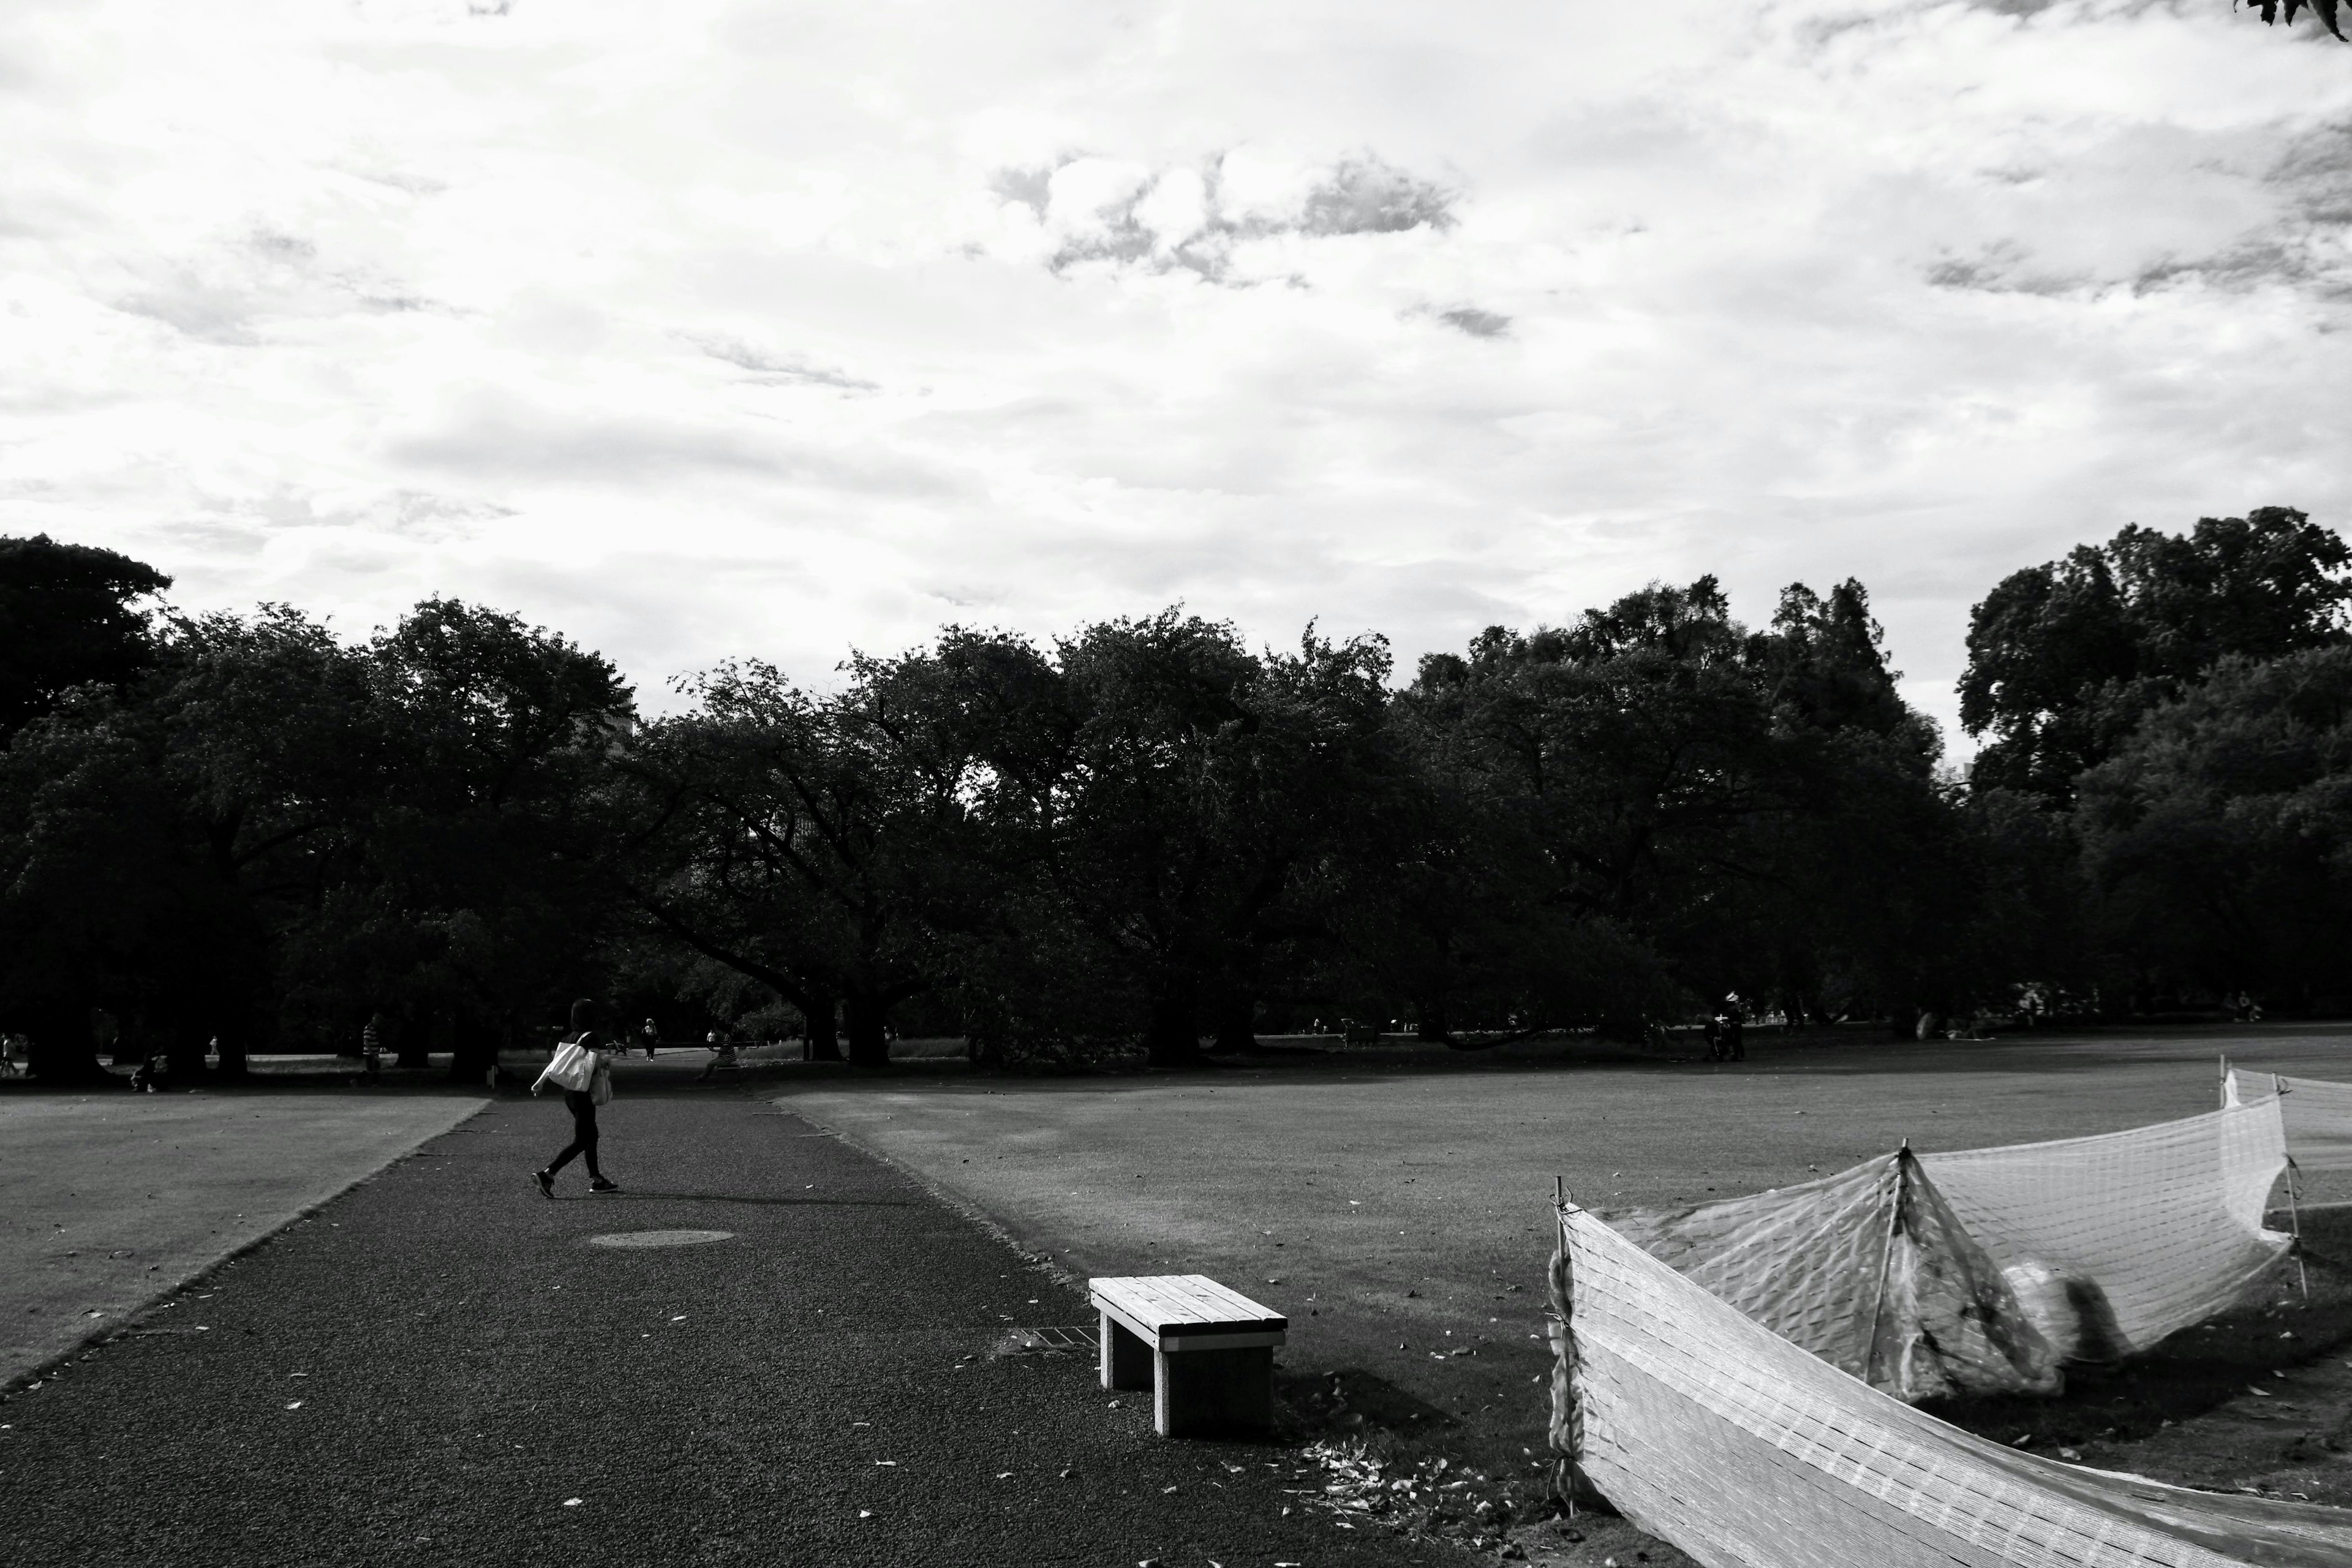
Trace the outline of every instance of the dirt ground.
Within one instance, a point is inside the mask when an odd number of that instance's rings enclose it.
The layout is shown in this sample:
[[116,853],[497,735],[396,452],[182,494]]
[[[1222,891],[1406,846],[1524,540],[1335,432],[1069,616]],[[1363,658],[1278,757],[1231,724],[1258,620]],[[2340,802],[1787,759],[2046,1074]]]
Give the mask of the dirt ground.
[[[1282,1391],[1294,1432],[1318,1439],[1339,1496],[1369,1462],[1428,1483],[1412,1523],[1526,1550],[1538,1562],[1674,1564],[1681,1555],[1612,1520],[1551,1521],[1545,1456],[1541,1287],[1553,1177],[1591,1208],[1679,1204],[1759,1190],[1842,1168],[1908,1139],[1920,1150],[1970,1148],[2101,1132],[2194,1114],[2216,1105],[2216,1057],[2302,1077],[2352,1079],[2352,1027],[2261,1026],[1985,1042],[1753,1041],[1744,1068],[1653,1058],[1587,1046],[1529,1046],[1476,1058],[1399,1047],[1265,1058],[1198,1075],[1024,1080],[966,1078],[953,1071],[789,1086],[785,1102],[980,1208],[1076,1274],[1204,1271],[1290,1314]],[[2193,1485],[2260,1489],[2352,1504],[2346,1355],[2352,1351],[2352,1211],[2316,1206],[2306,1216],[2312,1291],[2307,1304],[2287,1273],[2231,1316],[2121,1368],[2080,1370],[2060,1400],[1983,1402],[1937,1412],[1995,1440]],[[2310,1206],[2352,1200],[2342,1180],[2304,1191]]]

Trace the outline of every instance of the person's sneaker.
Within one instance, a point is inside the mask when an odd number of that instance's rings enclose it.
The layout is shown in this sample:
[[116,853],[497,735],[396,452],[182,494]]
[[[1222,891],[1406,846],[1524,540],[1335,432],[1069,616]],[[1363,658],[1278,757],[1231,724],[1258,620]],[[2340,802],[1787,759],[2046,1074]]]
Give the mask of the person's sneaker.
[[618,1193],[621,1189],[618,1184],[606,1178],[599,1177],[592,1181],[590,1191],[596,1194]]
[[532,1173],[532,1178],[543,1196],[552,1199],[553,1177],[551,1172],[542,1169]]

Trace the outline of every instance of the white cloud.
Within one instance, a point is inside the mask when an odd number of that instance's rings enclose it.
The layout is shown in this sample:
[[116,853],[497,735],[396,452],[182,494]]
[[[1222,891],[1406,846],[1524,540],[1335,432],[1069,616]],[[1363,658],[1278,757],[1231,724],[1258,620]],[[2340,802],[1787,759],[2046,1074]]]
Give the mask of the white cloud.
[[1285,5],[809,7],[683,0],[653,13],[612,0],[26,4],[0,29],[0,528],[101,541],[154,559],[191,605],[294,599],[360,632],[436,590],[503,602],[613,653],[644,687],[728,652],[760,652],[821,679],[849,647],[903,647],[950,617],[1049,632],[1179,599],[1283,642],[1306,620],[1390,631],[1404,663],[1496,621],[1559,620],[1649,579],[1719,572],[1752,619],[1790,579],[1867,581],[1919,701],[1948,716],[1968,605],[2002,573],[2118,528],[2284,501],[2352,526],[2352,478],[2338,458],[2352,362],[2339,348],[2352,281],[2352,84],[2340,52],[2299,46],[2216,0],[2018,5],[1783,0],[1762,8]]

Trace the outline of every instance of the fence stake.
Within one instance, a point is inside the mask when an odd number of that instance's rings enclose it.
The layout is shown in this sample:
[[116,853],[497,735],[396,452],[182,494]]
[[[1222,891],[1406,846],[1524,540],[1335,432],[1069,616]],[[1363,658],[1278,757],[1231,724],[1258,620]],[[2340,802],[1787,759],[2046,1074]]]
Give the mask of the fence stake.
[[[2297,1188],[2298,1166],[2291,1155],[2285,1159],[2286,1188],[2290,1209],[2292,1246],[2297,1263],[2300,1289],[2305,1305],[2308,1305],[2308,1282],[2300,1229]],[[2273,1074],[2274,1093],[2283,1100],[2290,1091],[2284,1079]]]

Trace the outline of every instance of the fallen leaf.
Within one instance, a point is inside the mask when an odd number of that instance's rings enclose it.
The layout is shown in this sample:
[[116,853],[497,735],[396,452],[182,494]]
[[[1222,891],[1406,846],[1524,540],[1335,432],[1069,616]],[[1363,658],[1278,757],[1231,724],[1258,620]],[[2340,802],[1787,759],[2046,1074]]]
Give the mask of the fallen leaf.
[[562,1506],[569,1508],[581,1506],[584,1500],[578,1498],[572,1498],[564,1500]]

